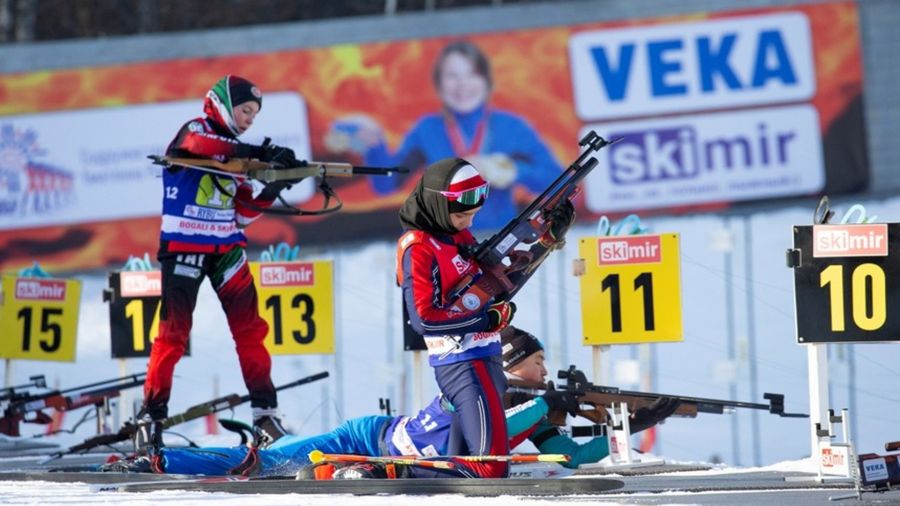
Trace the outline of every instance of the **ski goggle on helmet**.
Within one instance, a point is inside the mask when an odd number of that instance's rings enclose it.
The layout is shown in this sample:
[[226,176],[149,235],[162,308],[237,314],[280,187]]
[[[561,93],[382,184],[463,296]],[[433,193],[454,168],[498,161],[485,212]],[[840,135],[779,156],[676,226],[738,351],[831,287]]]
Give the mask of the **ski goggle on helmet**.
[[466,205],[476,205],[489,195],[489,183],[485,182],[485,183],[473,189],[458,191],[451,191],[433,190],[445,196],[450,200]]
[[472,165],[466,164],[459,168],[453,176],[447,190],[438,190],[427,188],[427,190],[439,193],[447,198],[452,202],[465,206],[476,206],[481,205],[489,193],[490,187],[489,183],[482,177]]

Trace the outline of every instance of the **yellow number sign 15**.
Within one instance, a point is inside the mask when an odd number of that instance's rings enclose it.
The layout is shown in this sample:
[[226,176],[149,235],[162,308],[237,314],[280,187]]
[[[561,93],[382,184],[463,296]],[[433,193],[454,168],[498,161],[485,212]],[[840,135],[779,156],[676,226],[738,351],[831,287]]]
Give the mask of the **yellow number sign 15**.
[[8,274],[2,278],[3,304],[0,308],[0,358],[58,361],[75,361],[77,326],[82,282],[72,279],[22,278]]
[[328,261],[308,262],[251,262],[250,266],[258,292],[260,314],[269,323],[269,332],[264,343],[272,355],[314,354],[334,354],[334,307],[332,263]]
[[656,235],[615,236],[583,238],[580,242],[579,251],[584,263],[584,272],[580,279],[584,338],[584,345],[624,344],[681,341],[683,335],[681,309],[679,234]]

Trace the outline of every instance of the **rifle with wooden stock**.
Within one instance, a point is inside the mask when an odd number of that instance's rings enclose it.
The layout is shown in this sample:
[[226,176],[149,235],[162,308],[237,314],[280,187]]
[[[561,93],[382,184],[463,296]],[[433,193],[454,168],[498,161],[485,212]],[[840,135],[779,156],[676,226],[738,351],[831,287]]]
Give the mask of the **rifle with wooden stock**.
[[[611,408],[615,403],[627,403],[629,412],[634,413],[640,409],[649,407],[660,398],[677,400],[677,407],[670,416],[695,417],[700,413],[724,414],[738,408],[764,410],[776,415],[789,418],[808,417],[808,414],[784,412],[784,394],[765,393],[763,397],[769,404],[696,397],[623,390],[610,386],[596,385],[588,381],[584,373],[572,365],[566,370],[559,371],[558,378],[566,381],[554,388],[561,390],[572,392],[582,406],[578,415],[591,421],[596,424],[606,423],[608,415],[607,408]],[[520,392],[528,394],[539,395],[550,387],[546,384],[537,385],[513,379],[509,381],[509,392]],[[551,412],[548,417],[551,423],[562,426],[566,424],[566,412]]]
[[[357,166],[341,162],[296,161],[296,166],[286,166],[279,163],[237,158],[231,159],[225,162],[207,158],[196,158],[148,155],[154,164],[172,169],[189,168],[229,177],[242,176],[268,184],[279,183],[295,184],[307,178],[318,178],[317,188],[324,198],[322,208],[318,210],[299,209],[289,204],[279,195],[278,199],[284,208],[275,208],[259,207],[246,203],[244,205],[264,213],[286,215],[300,215],[307,216],[328,214],[340,210],[344,204],[327,182],[327,178],[332,177],[347,178],[359,175],[391,176],[396,173],[408,173],[408,167],[385,167]],[[218,181],[213,177],[213,183],[219,185]],[[333,198],[335,205],[330,205]]]

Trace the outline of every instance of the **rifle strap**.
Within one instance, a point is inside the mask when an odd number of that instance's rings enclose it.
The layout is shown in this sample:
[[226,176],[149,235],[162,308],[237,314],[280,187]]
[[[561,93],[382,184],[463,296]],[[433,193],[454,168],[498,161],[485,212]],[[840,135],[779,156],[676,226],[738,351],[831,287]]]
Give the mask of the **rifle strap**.
[[556,427],[552,427],[545,430],[535,434],[530,437],[529,438],[534,445],[534,446],[539,448],[543,443],[556,436],[561,435],[560,429]]
[[571,429],[571,437],[601,437],[607,435],[608,429],[606,425],[598,424],[586,426],[573,426]]

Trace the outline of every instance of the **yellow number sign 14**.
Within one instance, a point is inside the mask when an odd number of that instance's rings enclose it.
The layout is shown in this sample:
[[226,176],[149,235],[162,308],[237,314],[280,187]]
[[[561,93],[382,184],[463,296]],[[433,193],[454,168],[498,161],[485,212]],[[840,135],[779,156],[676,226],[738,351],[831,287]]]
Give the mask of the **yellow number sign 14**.
[[73,279],[23,278],[13,275],[2,277],[3,304],[0,308],[0,357],[14,359],[25,359],[55,361],[75,361],[77,326],[80,303],[81,282]]
[[310,262],[251,262],[250,266],[258,292],[260,315],[270,324],[265,344],[272,355],[315,354],[334,354],[334,321],[333,270],[331,261],[314,261]]
[[583,345],[625,344],[681,341],[683,336],[681,304],[679,234],[649,235],[591,237],[580,239],[579,250],[583,265],[583,273],[580,280],[584,337]]

